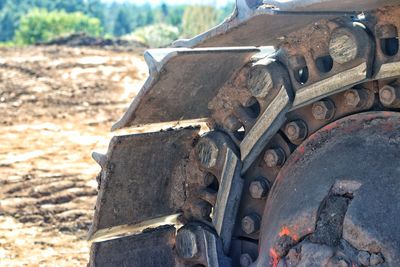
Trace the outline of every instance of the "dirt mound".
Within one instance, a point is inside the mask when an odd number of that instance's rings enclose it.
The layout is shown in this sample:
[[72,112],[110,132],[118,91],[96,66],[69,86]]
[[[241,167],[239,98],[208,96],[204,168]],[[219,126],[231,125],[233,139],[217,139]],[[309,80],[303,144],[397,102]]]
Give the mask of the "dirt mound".
[[116,39],[106,38],[94,37],[90,36],[85,33],[75,33],[70,35],[54,39],[50,41],[45,43],[41,43],[40,45],[58,45],[74,47],[88,46],[89,47],[115,47],[122,48],[120,47],[129,48],[148,48],[146,45],[137,41],[129,40]]
[[88,228],[91,223],[97,190],[96,176],[100,169],[90,157],[91,151],[105,151],[111,136],[109,132],[110,127],[122,114],[124,110],[140,88],[147,71],[141,52],[119,52],[101,49],[54,46],[41,46],[15,49],[0,49],[2,55],[0,62],[0,163],[0,266],[84,266],[87,262],[90,244],[85,241]]

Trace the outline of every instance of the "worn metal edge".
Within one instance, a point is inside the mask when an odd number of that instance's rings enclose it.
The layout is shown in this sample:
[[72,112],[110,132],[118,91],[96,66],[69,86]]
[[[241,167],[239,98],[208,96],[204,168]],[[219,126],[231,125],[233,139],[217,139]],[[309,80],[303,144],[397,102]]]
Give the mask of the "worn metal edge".
[[194,54],[228,53],[232,52],[243,53],[249,53],[254,52],[254,54],[261,52],[259,48],[245,46],[247,47],[238,47],[216,48],[179,48],[155,49],[146,51],[145,56],[146,61],[149,68],[149,76],[141,89],[120,120],[113,125],[111,129],[113,131],[121,129],[132,125],[129,124],[135,119],[135,113],[142,100],[157,82],[162,69],[168,64],[168,62],[181,55]]
[[398,76],[400,76],[400,62],[390,62],[392,63],[388,63],[382,64],[378,72],[375,76],[374,79],[384,79],[393,77]]
[[399,0],[341,0],[339,5],[338,0],[294,0],[290,1],[280,0],[268,0],[263,2],[265,4],[274,6],[282,11],[301,12],[301,11],[316,12],[326,11],[339,12],[357,11],[361,12],[370,10],[384,6],[399,3]]
[[230,246],[233,231],[241,197],[243,186],[243,181],[240,175],[240,172],[242,165],[239,159],[231,149],[227,148],[227,151],[222,174],[220,185],[217,196],[217,201],[214,210],[212,221],[215,229],[223,242],[223,249],[225,253],[228,253]]
[[[328,3],[336,3],[333,8],[327,9],[314,7],[320,5],[321,0],[310,0],[280,1],[259,1],[255,0],[251,1],[241,0],[237,0],[234,11],[231,16],[220,24],[203,33],[196,36],[190,39],[184,39],[178,40],[173,43],[173,47],[186,47],[207,46],[203,44],[213,38],[224,34],[228,34],[230,30],[235,28],[258,16],[266,15],[275,16],[292,14],[290,15],[325,15],[350,15],[356,12],[370,10],[373,6],[370,8],[360,8],[360,4],[351,6],[345,10],[337,9],[339,6],[335,0],[324,0]],[[390,3],[395,0],[386,0],[385,2]],[[372,0],[375,2],[380,2],[377,0]],[[354,2],[360,2],[356,0]]]
[[292,110],[296,109],[311,103],[328,95],[344,90],[348,87],[362,82],[367,79],[367,64],[368,63],[364,62],[359,65],[353,68],[339,73],[333,76],[310,85],[303,88],[299,90],[295,93],[295,99],[293,105]]
[[275,98],[259,118],[254,126],[253,126],[240,145],[241,156],[243,163],[242,174],[246,172],[253,162],[258,156],[261,152],[263,148],[268,142],[279,130],[283,123],[285,119],[286,112],[291,108],[291,101],[286,88],[282,86],[278,94]]
[[154,123],[146,124],[118,129],[114,131],[114,135],[125,135],[149,133],[153,132],[171,130],[178,130],[182,128],[193,127],[197,128],[198,126],[200,129],[200,133],[208,132],[210,129],[207,124],[209,118],[201,118],[193,120],[186,120],[174,121],[158,123]]
[[149,220],[133,225],[128,225],[130,224],[116,226],[104,229],[98,229],[96,230],[90,229],[87,240],[91,242],[101,242],[115,239],[127,236],[138,234],[144,230],[150,228],[155,228],[160,226],[169,225],[179,225],[178,218],[181,214],[174,214]]

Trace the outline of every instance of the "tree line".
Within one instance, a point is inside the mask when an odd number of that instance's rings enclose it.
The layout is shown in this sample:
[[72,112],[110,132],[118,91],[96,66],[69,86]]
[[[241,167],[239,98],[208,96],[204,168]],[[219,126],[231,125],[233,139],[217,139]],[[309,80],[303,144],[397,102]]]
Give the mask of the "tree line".
[[[148,34],[169,34],[167,38],[184,37],[191,37],[217,24],[230,14],[233,9],[233,4],[220,9],[210,6],[168,5],[164,3],[158,6],[152,6],[148,4],[140,5],[129,3],[115,3],[107,4],[97,0],[0,0],[0,42],[17,41],[21,43],[33,43],[39,41],[45,41],[55,36],[79,31],[83,31],[91,35],[111,37],[120,37],[135,33],[144,40],[151,38]],[[162,42],[154,45],[163,45]]]

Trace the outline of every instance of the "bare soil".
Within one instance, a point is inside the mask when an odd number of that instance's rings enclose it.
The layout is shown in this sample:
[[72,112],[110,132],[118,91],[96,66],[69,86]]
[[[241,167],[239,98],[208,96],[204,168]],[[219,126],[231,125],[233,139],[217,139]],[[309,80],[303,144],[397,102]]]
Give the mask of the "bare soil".
[[97,184],[95,178],[100,169],[90,157],[91,151],[105,151],[112,134],[108,132],[112,125],[122,114],[138,91],[147,74],[147,69],[142,57],[142,51],[115,51],[103,49],[62,47],[63,46],[42,46],[38,47],[0,49],[0,243],[0,266],[81,266],[87,263],[90,245],[86,240],[87,231],[91,223],[97,191]]

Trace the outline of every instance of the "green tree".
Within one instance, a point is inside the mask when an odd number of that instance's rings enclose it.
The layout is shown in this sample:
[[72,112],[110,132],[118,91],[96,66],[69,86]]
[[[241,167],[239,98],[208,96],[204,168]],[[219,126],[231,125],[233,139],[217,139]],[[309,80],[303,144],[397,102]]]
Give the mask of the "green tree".
[[114,26],[113,32],[115,36],[121,36],[130,33],[132,30],[130,17],[129,12],[125,9],[120,9],[117,15]]
[[98,36],[101,34],[102,30],[99,19],[89,17],[80,12],[68,13],[64,11],[56,11],[50,12],[44,9],[34,9],[21,18],[20,23],[15,36],[15,41],[20,44],[34,44],[40,42],[45,42],[59,36],[79,32],[84,32],[93,36]]
[[166,19],[166,23],[182,28],[182,19],[186,6],[182,5],[179,5],[175,6],[170,6],[169,9],[168,17]]
[[7,0],[0,0],[0,10],[3,9],[7,2]]
[[14,18],[11,13],[7,12],[0,14],[0,40],[1,42],[8,41],[13,38],[14,33],[15,29],[15,22]]
[[138,29],[132,34],[133,38],[144,43],[153,48],[158,47],[163,47],[169,45],[179,37],[179,32],[178,28],[170,25],[159,23],[161,24],[155,24],[143,27]]
[[206,6],[198,5],[196,6],[189,6],[185,9],[182,20],[183,36],[187,38],[192,37],[201,33],[211,28],[212,27],[217,25],[218,21],[218,17],[219,15],[217,9],[211,6]]

